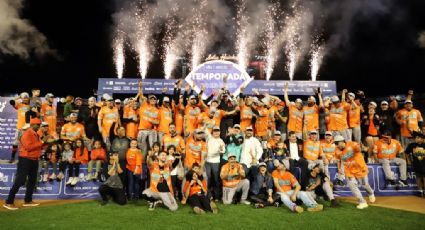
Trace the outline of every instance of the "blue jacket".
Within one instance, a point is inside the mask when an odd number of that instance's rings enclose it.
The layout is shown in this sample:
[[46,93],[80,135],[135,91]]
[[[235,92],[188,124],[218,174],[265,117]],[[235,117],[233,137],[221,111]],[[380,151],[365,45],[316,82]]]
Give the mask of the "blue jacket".
[[253,181],[250,187],[250,192],[251,190],[252,194],[257,195],[260,193],[263,183],[265,182],[266,186],[266,190],[272,190],[273,192],[273,181],[272,176],[268,173],[266,171],[266,175],[264,176],[261,175],[257,166],[253,166],[251,167],[251,171],[253,174]]

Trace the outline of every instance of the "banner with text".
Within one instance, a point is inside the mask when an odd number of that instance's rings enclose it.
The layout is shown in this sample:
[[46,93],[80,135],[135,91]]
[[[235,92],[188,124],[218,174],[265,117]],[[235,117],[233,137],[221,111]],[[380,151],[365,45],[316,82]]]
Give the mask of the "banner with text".
[[9,101],[13,99],[12,97],[0,97],[0,159],[10,159],[10,156],[15,136],[17,119],[17,113],[15,108],[9,104]]

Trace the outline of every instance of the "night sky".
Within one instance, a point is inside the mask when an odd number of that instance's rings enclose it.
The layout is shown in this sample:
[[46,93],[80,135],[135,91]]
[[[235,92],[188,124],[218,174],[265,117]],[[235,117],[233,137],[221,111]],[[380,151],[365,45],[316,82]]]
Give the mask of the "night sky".
[[[22,60],[16,56],[4,55],[0,54],[0,94],[15,93],[23,91],[28,91],[35,86],[41,88],[43,96],[48,91],[60,96],[68,94],[87,97],[91,95],[92,89],[97,88],[97,77],[112,77],[116,76],[112,59],[111,41],[113,28],[112,14],[116,11],[113,0],[45,0],[41,1],[27,0],[22,13],[22,18],[27,19],[43,34],[47,37],[48,45],[57,51],[58,57],[46,56],[38,59],[34,56],[27,60]],[[355,20],[351,28],[350,42],[340,49],[332,51],[325,59],[317,80],[337,80],[338,89],[347,88],[352,90],[359,89],[364,89],[368,95],[378,96],[405,92],[411,88],[417,91],[425,92],[419,83],[425,76],[425,49],[419,47],[417,40],[420,32],[425,30],[425,0],[410,0],[406,1],[397,1],[397,9],[393,12],[382,14],[363,20]],[[149,70],[148,78],[157,78],[162,76],[162,65],[158,56],[154,61]],[[137,76],[136,60],[132,60],[131,53],[126,59],[127,65],[123,76]],[[308,65],[306,61],[299,67],[294,80],[304,80],[308,78]],[[287,73],[279,74],[280,68],[276,68],[271,80],[287,79]],[[282,60],[278,65],[283,65]]]

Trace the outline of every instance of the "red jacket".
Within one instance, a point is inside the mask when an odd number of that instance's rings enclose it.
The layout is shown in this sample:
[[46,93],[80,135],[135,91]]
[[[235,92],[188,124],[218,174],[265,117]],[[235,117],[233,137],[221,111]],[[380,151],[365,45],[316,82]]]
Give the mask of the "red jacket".
[[31,128],[27,129],[29,130],[24,131],[24,132],[20,140],[20,152],[19,156],[25,158],[27,158],[33,160],[38,160],[41,154],[42,147],[43,145],[41,140],[38,134]]

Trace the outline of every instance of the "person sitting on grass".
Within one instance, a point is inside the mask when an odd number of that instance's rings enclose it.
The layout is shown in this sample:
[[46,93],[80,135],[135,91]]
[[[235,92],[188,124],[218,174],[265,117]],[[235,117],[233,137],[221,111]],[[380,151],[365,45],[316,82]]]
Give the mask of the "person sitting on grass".
[[310,172],[304,177],[303,178],[301,186],[302,186],[302,190],[308,192],[314,199],[318,196],[323,196],[327,199],[329,199],[331,203],[331,207],[335,207],[339,206],[339,205],[334,196],[333,193],[330,180],[325,174],[320,167],[320,164],[317,164],[313,165],[309,165],[309,168]]
[[255,204],[255,208],[263,208],[266,206],[279,205],[278,201],[279,197],[277,194],[273,194],[273,179],[270,174],[267,170],[267,166],[265,162],[260,163],[258,168],[254,167],[252,171],[253,173],[253,182],[251,185],[250,190],[251,194],[250,198]]
[[241,203],[248,205],[251,203],[247,200],[249,189],[250,183],[248,179],[245,178],[246,176],[243,166],[240,163],[236,162],[236,155],[233,153],[228,153],[228,162],[222,168],[220,173],[220,177],[223,182],[223,204],[232,204],[234,196],[236,192],[242,191]]
[[216,205],[214,201],[210,200],[207,194],[208,187],[205,178],[203,178],[200,166],[196,163],[194,163],[191,170],[186,174],[186,181],[183,188],[184,196],[183,201],[182,199],[182,204],[188,203],[196,214],[203,214],[207,211],[217,214],[218,210]]
[[[92,149],[90,156],[91,161],[90,159],[88,166],[88,174],[87,179],[90,180],[95,180],[101,175],[99,175],[101,168],[102,164],[106,159],[106,153],[104,148],[102,148],[101,142],[100,140],[96,140],[94,143],[94,149]],[[96,167],[95,170],[95,174],[92,174],[93,169],[93,165],[94,163]]]
[[285,160],[280,161],[275,159],[274,164],[276,168],[272,174],[275,189],[281,200],[291,211],[299,213],[303,212],[305,210],[300,206],[295,203],[299,198],[308,208],[306,209],[311,212],[323,210],[323,205],[319,204],[313,199],[304,191],[300,191],[301,187],[294,175],[287,171],[289,167],[289,162]]
[[114,202],[120,205],[125,205],[127,202],[123,184],[120,178],[119,174],[124,173],[120,166],[119,161],[118,153],[111,153],[108,168],[108,173],[109,177],[99,188],[99,193],[102,199],[101,205],[106,205],[108,202],[108,197],[111,197]]
[[147,159],[150,175],[150,188],[144,190],[143,195],[149,202],[149,210],[153,211],[158,203],[163,203],[169,210],[174,211],[178,210],[178,205],[174,197],[173,192],[173,188],[171,178],[171,172],[173,168],[177,166],[178,161],[174,161],[174,162],[167,160],[167,152],[161,151],[157,157],[156,157],[152,151],[149,151]]

